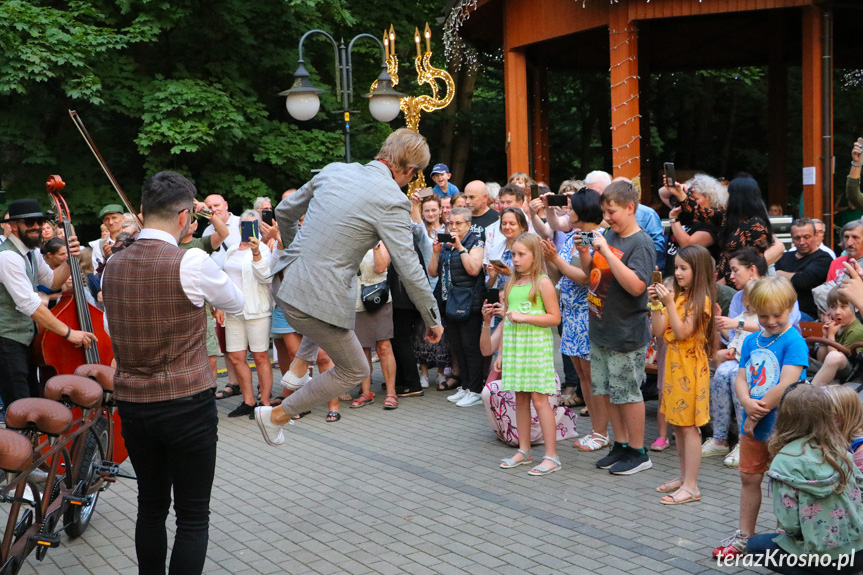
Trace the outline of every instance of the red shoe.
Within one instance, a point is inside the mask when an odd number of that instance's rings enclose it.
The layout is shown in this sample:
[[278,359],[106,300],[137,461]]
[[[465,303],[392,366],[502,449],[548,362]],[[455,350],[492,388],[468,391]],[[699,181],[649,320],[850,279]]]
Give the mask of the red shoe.
[[356,399],[351,402],[350,407],[353,408],[358,408],[364,406],[368,404],[374,403],[374,395],[376,395],[372,392],[366,395],[362,394]]
[[727,557],[728,556],[732,557],[746,554],[746,546],[750,535],[743,535],[740,530],[736,530],[735,534],[724,540],[712,552],[712,556],[715,558]]

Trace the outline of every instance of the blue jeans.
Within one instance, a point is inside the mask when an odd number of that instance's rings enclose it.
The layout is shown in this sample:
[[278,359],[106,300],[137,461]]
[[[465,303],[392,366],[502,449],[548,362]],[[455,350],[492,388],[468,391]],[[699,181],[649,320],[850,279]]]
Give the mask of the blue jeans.
[[834,566],[823,566],[791,567],[787,565],[790,554],[779,547],[774,541],[779,533],[769,533],[750,536],[747,545],[747,552],[754,555],[763,555],[768,551],[778,550],[778,553],[770,555],[773,560],[769,565],[766,561],[762,564],[772,571],[786,575],[809,575],[836,574],[840,575],[858,573],[863,562],[861,551],[856,553],[853,563],[840,569]]
[[192,396],[164,402],[146,403],[117,402],[124,441],[138,479],[138,509],[135,536],[140,575],[165,574],[167,547],[166,522],[173,492],[177,526],[169,570],[170,575],[200,575],[203,570],[208,545],[209,505],[215,470],[218,418],[213,389]]

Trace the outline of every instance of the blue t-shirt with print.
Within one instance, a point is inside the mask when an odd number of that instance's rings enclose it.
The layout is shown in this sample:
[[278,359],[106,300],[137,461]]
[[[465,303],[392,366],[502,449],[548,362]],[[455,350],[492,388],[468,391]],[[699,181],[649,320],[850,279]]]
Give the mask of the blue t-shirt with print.
[[[789,329],[780,336],[765,336],[762,332],[751,334],[744,341],[741,351],[739,367],[744,369],[752,398],[761,399],[779,383],[781,370],[784,365],[803,366],[799,381],[804,380],[809,362],[807,345],[801,334],[796,329]],[[774,409],[755,426],[753,438],[760,441],[767,441],[775,422],[778,409]],[[740,434],[744,435],[743,428],[747,415],[744,408],[743,421],[740,422]]]
[[439,185],[435,185],[433,188],[433,192],[442,198],[445,197],[452,197],[460,192],[458,188],[451,182],[448,185],[446,193],[443,192]]

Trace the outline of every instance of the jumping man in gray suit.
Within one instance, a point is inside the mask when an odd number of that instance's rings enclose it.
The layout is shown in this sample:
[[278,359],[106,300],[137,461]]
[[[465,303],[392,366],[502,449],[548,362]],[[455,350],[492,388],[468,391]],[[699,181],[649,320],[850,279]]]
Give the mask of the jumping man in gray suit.
[[[366,252],[382,240],[391,254],[393,263],[410,298],[420,312],[427,327],[426,340],[437,343],[443,332],[439,312],[425,273],[414,252],[409,218],[411,204],[401,189],[429,164],[430,153],[424,137],[408,129],[398,129],[387,138],[375,160],[365,165],[337,163],[330,164],[299,190],[282,201],[275,210],[284,248],[277,252],[271,267],[272,273],[285,272],[276,299],[291,326],[304,337],[290,371],[283,380],[289,388],[296,391],[283,401],[280,409],[267,406],[255,408],[255,418],[268,444],[277,446],[285,442],[282,428],[290,418],[349,390],[369,375],[369,365],[354,331],[357,270]],[[309,380],[303,364],[316,361],[319,346],[325,350],[334,362],[333,368]],[[298,221],[305,214],[304,226],[298,232]]]

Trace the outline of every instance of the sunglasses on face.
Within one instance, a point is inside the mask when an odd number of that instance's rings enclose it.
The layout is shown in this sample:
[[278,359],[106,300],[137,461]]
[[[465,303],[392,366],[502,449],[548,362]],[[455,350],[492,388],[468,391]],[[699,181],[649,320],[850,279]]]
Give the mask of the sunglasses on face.
[[24,223],[26,227],[31,228],[29,227],[40,226],[40,227],[44,224],[45,220],[44,218],[25,218],[21,220]]

